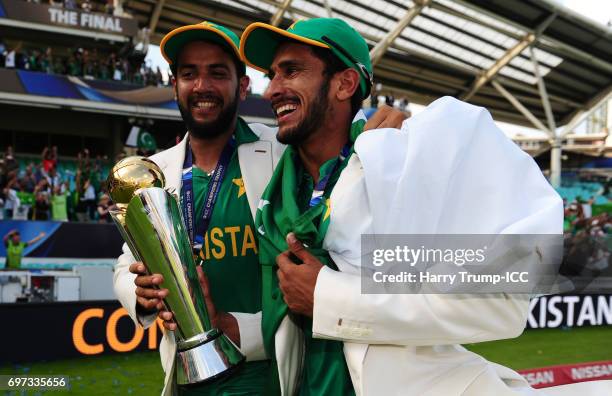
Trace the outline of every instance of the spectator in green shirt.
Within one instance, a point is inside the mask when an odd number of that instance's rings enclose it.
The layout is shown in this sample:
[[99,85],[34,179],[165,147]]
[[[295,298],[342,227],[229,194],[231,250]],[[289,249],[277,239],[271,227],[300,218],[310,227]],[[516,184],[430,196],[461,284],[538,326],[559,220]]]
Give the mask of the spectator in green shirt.
[[59,186],[55,186],[54,192],[51,198],[51,212],[53,221],[68,221],[68,206],[67,204],[68,200],[68,196],[66,192],[62,191],[62,187],[58,185]]
[[44,237],[46,235],[43,231],[39,235],[27,242],[21,242],[20,232],[16,229],[13,229],[4,236],[3,240],[6,250],[6,261],[5,268],[10,269],[19,269],[21,266],[21,262],[23,251],[25,248],[35,243]]

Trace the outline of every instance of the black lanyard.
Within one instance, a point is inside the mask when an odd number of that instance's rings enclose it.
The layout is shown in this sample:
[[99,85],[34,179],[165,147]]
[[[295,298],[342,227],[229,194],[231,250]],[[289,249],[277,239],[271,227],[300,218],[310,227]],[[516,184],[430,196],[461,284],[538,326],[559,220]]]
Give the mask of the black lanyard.
[[202,211],[201,221],[196,221],[195,216],[195,199],[193,191],[193,156],[189,140],[188,140],[182,175],[182,180],[181,195],[183,215],[188,231],[193,248],[199,250],[202,246],[204,240],[204,236],[208,229],[212,215],[213,209],[220,191],[222,182],[236,146],[233,136],[225,146],[216,165],[209,183]]

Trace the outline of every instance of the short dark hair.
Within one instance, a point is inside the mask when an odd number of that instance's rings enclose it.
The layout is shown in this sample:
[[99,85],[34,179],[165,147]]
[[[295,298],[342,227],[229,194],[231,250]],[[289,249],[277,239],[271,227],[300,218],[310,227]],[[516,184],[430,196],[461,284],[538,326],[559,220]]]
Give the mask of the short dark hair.
[[[326,48],[310,46],[312,53],[325,64],[325,68],[323,73],[327,78],[331,78],[335,74],[349,68],[346,64],[341,61],[332,51]],[[363,103],[363,95],[359,86],[351,98],[351,116],[354,117],[361,108]]]
[[[235,66],[238,81],[239,79],[246,75],[246,68],[243,62],[237,57],[235,53],[225,46],[223,45],[218,45],[222,50],[231,57]],[[176,61],[170,65],[170,69],[172,74],[176,79],[177,72],[178,60],[182,47],[177,53]]]

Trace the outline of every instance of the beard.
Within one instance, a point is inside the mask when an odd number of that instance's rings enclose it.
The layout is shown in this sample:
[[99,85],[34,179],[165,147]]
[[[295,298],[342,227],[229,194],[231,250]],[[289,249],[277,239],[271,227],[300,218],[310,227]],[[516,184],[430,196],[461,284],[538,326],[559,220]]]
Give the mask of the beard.
[[188,130],[194,137],[202,139],[210,139],[215,138],[227,132],[227,128],[231,126],[237,114],[239,102],[239,87],[237,87],[233,100],[227,106],[223,106],[221,111],[215,119],[199,122],[194,119],[190,111],[192,102],[197,99],[209,99],[217,101],[223,105],[223,99],[216,95],[208,94],[200,95],[196,97],[188,97],[187,106],[183,106],[179,100],[177,102],[182,118]]
[[279,129],[276,136],[277,140],[282,144],[299,145],[308,139],[323,123],[329,109],[329,104],[328,95],[331,78],[326,77],[319,89],[318,95],[311,102],[309,107],[312,108],[299,123],[297,126],[286,130],[281,134]]

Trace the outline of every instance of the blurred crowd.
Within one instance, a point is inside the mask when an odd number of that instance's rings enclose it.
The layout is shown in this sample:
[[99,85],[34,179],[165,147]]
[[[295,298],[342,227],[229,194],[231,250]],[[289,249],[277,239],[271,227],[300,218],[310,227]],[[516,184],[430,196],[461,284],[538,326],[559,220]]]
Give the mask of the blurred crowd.
[[610,193],[609,189],[610,181],[600,183],[600,189],[596,194],[588,197],[577,196],[571,199],[564,198],[564,256],[562,274],[570,276],[580,276],[584,278],[594,278],[603,274],[612,275],[612,201],[609,197]]
[[377,106],[385,104],[391,107],[397,108],[401,111],[410,113],[410,106],[409,101],[405,98],[397,99],[392,95],[387,95],[383,96],[377,96]]
[[11,48],[7,47],[0,37],[0,65],[7,68],[42,72],[50,74],[57,74],[82,77],[88,79],[123,81],[138,85],[146,85],[161,86],[165,84],[162,72],[158,66],[155,70],[141,59],[134,61],[131,56],[123,55],[113,52],[108,56],[99,54],[97,48],[92,50],[81,48],[69,50],[70,56],[60,56],[54,54],[53,48],[49,47],[45,49],[39,48],[24,48],[20,42]]
[[[61,48],[43,47],[35,45],[25,45],[21,42],[8,43],[0,36],[0,67],[80,77],[87,79],[111,80],[127,82],[138,85],[147,85],[160,86],[169,84],[159,67],[154,68],[144,60],[148,49],[150,31],[143,27],[133,39],[116,52],[105,53],[99,52],[97,48]],[[98,2],[86,0],[81,1],[71,0],[58,1],[50,0],[49,5],[71,9],[79,9],[90,12],[103,12],[123,17],[129,17],[123,10],[122,1],[112,0]],[[48,3],[45,1],[32,1],[36,3]]]
[[122,12],[121,7],[117,7],[116,0],[95,1],[87,0],[25,0],[31,3],[46,4],[57,7],[75,10],[81,10],[87,12],[102,12],[111,15],[121,16],[125,17],[126,15]]
[[375,109],[379,106],[385,105],[396,108],[405,113],[409,118],[412,114],[411,113],[410,104],[409,100],[405,97],[397,98],[392,95],[388,93],[384,95],[381,94],[383,87],[381,83],[375,83],[372,88],[372,92],[370,100],[370,107]]
[[[595,216],[592,214],[594,199],[592,198],[585,200],[579,197],[570,203],[564,198],[564,233],[575,234],[588,228],[591,222],[595,221],[597,228],[595,231],[599,232],[604,229],[598,223],[597,219],[601,218],[602,214]],[[612,233],[612,229],[607,228],[603,231]]]
[[109,210],[113,208],[104,184],[107,171],[104,166],[108,159],[101,157],[91,158],[87,149],[79,153],[76,162],[67,160],[64,164],[59,160],[57,146],[46,147],[41,154],[40,161],[18,161],[10,145],[0,159],[0,218],[20,220],[39,220],[97,222],[110,222]]

